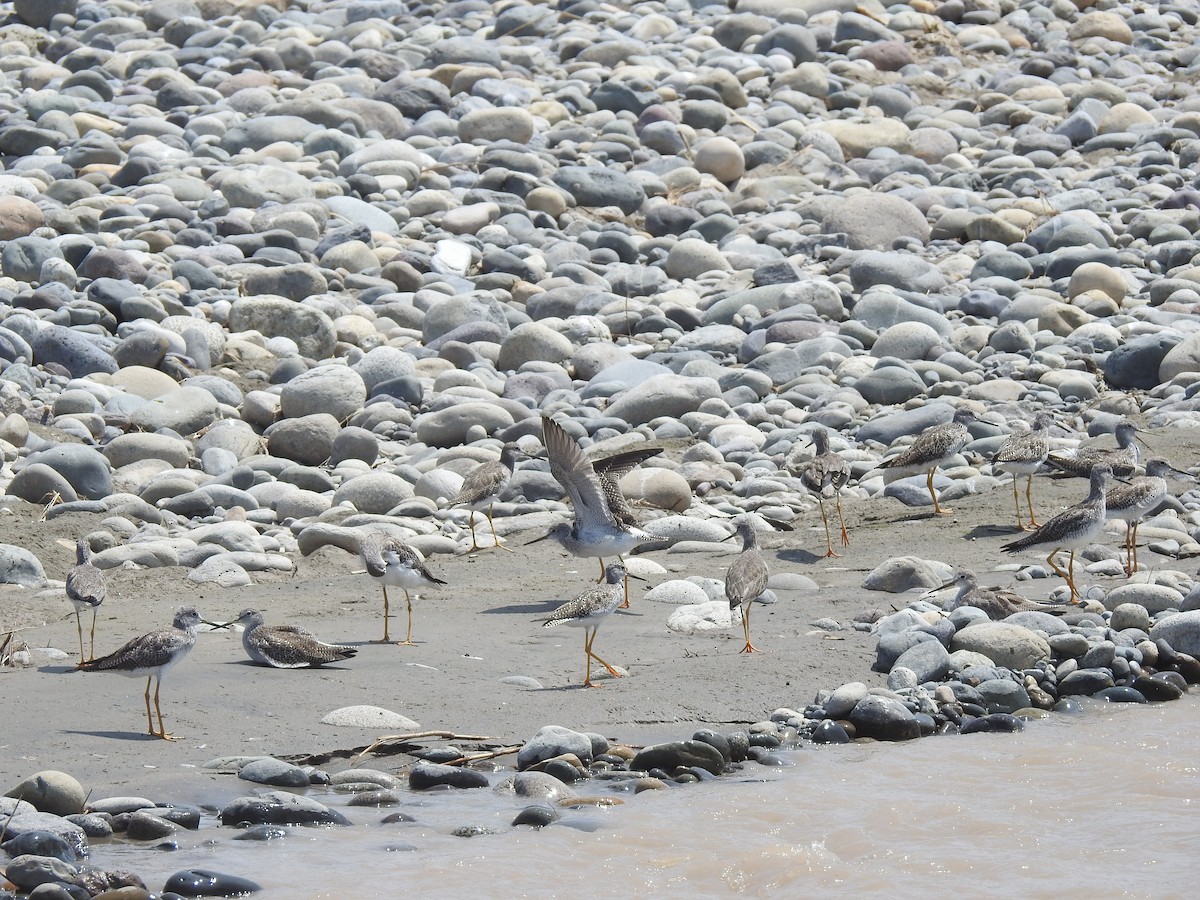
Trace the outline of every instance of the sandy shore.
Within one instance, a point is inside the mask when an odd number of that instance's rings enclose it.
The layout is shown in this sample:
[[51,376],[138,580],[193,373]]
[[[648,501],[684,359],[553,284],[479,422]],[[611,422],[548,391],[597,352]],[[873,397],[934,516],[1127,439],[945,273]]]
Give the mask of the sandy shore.
[[[815,555],[824,544],[815,507],[806,530],[765,537],[771,571],[805,573],[821,586],[816,593],[781,591],[778,604],[755,607],[753,626],[762,654],[740,655],[741,628],[711,636],[682,636],[664,627],[671,606],[639,600],[605,624],[595,649],[630,676],[583,690],[582,631],[539,628],[542,615],[589,583],[594,566],[545,543],[522,547],[535,534],[511,536],[515,552],[432,559],[430,565],[450,586],[416,602],[413,647],[370,644],[381,635],[382,600],[377,586],[357,570],[358,559],[331,547],[299,560],[294,576],[258,576],[252,587],[229,589],[187,583],[183,569],[108,572],[109,595],[97,623],[96,653],[109,652],[131,636],[166,625],[177,605],[194,602],[208,618],[222,622],[247,606],[263,610],[268,622],[303,624],[323,639],[361,645],[356,659],[324,670],[270,670],[249,664],[234,634],[202,634],[192,655],[165,681],[162,697],[167,727],[182,738],[171,744],[145,735],[141,680],[75,672],[76,623],[60,588],[33,592],[7,588],[0,596],[0,621],[32,647],[57,647],[70,654],[62,663],[4,670],[0,678],[6,720],[0,744],[0,783],[10,784],[38,770],[69,771],[100,796],[183,790],[182,801],[203,781],[219,779],[194,769],[215,756],[245,754],[285,756],[335,754],[327,767],[340,768],[340,752],[362,747],[388,731],[323,726],[319,720],[330,710],[360,703],[401,712],[425,728],[488,736],[498,743],[519,743],[545,724],[560,724],[635,743],[689,736],[694,727],[734,727],[762,719],[779,706],[803,708],[818,690],[856,679],[881,685],[885,677],[870,671],[875,638],[849,629],[830,635],[809,625],[823,616],[847,624],[864,609],[900,607],[912,597],[863,591],[864,575],[890,556],[917,555],[971,567],[995,583],[1013,583],[1011,572],[993,572],[1001,564],[1039,560],[1002,554],[998,547],[1013,532],[1008,488],[955,501],[955,516],[937,519],[889,500],[845,503],[853,544],[843,559],[825,560]],[[71,541],[98,521],[76,513],[39,522],[40,508],[16,502],[0,521],[0,541],[22,544],[40,555],[51,578],[61,578],[72,561]],[[722,577],[731,557],[657,551],[649,554],[673,573]],[[1086,488],[1080,479],[1038,479],[1035,498],[1045,513],[1081,498]],[[1190,430],[1150,434],[1156,452],[1186,465],[1200,441]],[[1044,600],[1058,581],[1017,582],[1019,592]],[[536,678],[542,690],[500,683],[513,674]],[[1151,568],[1193,568],[1146,552]],[[409,759],[398,755],[375,763],[394,769]],[[1107,545],[1120,547],[1119,526],[1112,525]],[[393,632],[404,627],[402,593]],[[1106,590],[1124,579],[1095,579]]]

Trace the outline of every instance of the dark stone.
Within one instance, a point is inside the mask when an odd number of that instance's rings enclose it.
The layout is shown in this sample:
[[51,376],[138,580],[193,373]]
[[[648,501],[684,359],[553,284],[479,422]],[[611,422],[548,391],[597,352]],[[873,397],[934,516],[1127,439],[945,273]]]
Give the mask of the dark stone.
[[1109,385],[1118,388],[1150,389],[1157,386],[1159,367],[1166,354],[1179,342],[1179,338],[1166,334],[1152,334],[1134,338],[1111,352],[1104,362],[1104,376]]
[[1139,703],[1144,704],[1148,702],[1146,697],[1139,691],[1130,686],[1116,686],[1100,690],[1094,695],[1098,699],[1114,703]]
[[1092,696],[1100,691],[1114,686],[1113,676],[1108,671],[1099,669],[1081,669],[1070,673],[1058,683],[1058,693],[1060,697],[1075,695]]
[[542,805],[531,805],[521,810],[511,823],[513,826],[526,825],[536,828],[541,828],[551,824],[559,819],[559,815],[553,808]]
[[2,843],[0,847],[11,857],[30,855],[55,858],[68,863],[74,863],[78,858],[72,846],[60,836],[47,831],[35,830],[25,832]]
[[246,878],[196,868],[174,873],[167,881],[163,891],[172,891],[184,897],[226,897],[242,895],[262,890],[261,886]]
[[850,743],[851,739],[845,729],[837,722],[831,719],[827,719],[820,722],[813,731],[811,738],[813,743],[822,744],[843,744]]
[[713,745],[694,740],[669,742],[650,746],[638,751],[631,764],[631,768],[637,770],[661,769],[668,774],[680,768],[686,769],[696,766],[718,775],[725,769],[725,762],[720,752]]
[[730,750],[730,757],[731,761],[736,762],[741,761],[747,758],[749,746],[749,735],[744,731],[736,731],[728,733],[724,736]]
[[285,829],[276,826],[263,824],[253,826],[234,836],[233,840],[260,841],[269,841],[286,837],[288,833]]
[[409,775],[409,787],[413,790],[423,790],[440,787],[452,787],[466,789],[487,787],[489,783],[487,778],[483,773],[467,768],[427,763],[419,763],[411,769]]
[[850,715],[850,720],[860,736],[889,741],[911,740],[920,736],[920,726],[910,710],[901,702],[885,697],[874,695],[869,695],[855,705]]
[[731,749],[728,741],[724,735],[708,729],[704,729],[694,733],[692,737],[693,740],[708,744],[716,748],[721,755],[725,763],[729,763],[732,758]]
[[1024,729],[1024,722],[1019,718],[1010,714],[1002,713],[994,713],[965,721],[960,728],[960,734],[967,734],[984,732],[993,733],[1008,733],[1019,732]]
[[279,791],[268,791],[259,796],[238,798],[220,812],[222,825],[245,826],[261,824],[288,825],[327,824],[349,825],[349,821],[340,813],[310,799]]

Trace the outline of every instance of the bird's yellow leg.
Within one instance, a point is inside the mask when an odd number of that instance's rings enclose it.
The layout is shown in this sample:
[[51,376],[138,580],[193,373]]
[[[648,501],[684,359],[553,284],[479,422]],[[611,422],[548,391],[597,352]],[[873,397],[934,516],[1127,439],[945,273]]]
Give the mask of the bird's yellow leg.
[[77,628],[79,640],[80,654],[79,658],[81,666],[83,663],[85,658],[84,657],[82,637],[82,631],[80,613],[76,609]]
[[159,725],[159,730],[156,736],[164,740],[172,741],[178,739],[170,734],[166,733],[161,712],[159,701],[159,692],[161,685],[161,676],[156,681],[154,699],[154,703]]
[[1055,556],[1059,549],[1056,547],[1047,558],[1048,563],[1057,575],[1065,580],[1071,590],[1071,600],[1073,603],[1078,595],[1073,579],[1073,561],[1074,551],[1072,551],[1071,560],[1071,566],[1072,572],[1065,571],[1055,562]]
[[412,621],[412,604],[410,595],[406,588],[405,593],[407,608],[407,632],[405,641],[397,643],[403,646],[405,645],[410,646],[415,644],[411,639]]
[[1041,526],[1036,522],[1031,497],[1031,491],[1033,474],[1030,474],[1027,478],[1027,486],[1026,495],[1029,512],[1030,525],[1033,529]]
[[1137,554],[1137,533],[1140,522],[1134,522],[1132,526],[1131,546],[1132,556],[1132,568],[1128,574],[1132,575],[1139,570],[1139,564]]
[[750,612],[752,599],[742,606],[742,621],[745,638],[745,644],[740,653],[746,653],[761,652],[751,643],[750,632]]
[[933,485],[934,476],[936,471],[936,467],[929,469],[927,480],[928,490],[933,501],[935,514],[940,515],[948,515],[953,513],[953,510],[947,507],[941,507]]
[[590,668],[592,656],[591,647],[591,641],[594,636],[595,630],[590,628],[585,628],[585,655],[586,663],[585,680],[583,684],[584,687],[594,687],[599,686],[593,684],[590,678]]
[[148,723],[148,733],[153,736],[158,736],[154,730],[154,726],[150,706],[150,687],[153,676],[148,676],[144,695],[146,711]]
[[1017,528],[1020,532],[1026,530],[1023,520],[1019,500],[1019,496],[1017,484],[1018,477],[1014,472],[1013,479],[1013,485],[1014,502],[1016,510]]
[[[89,658],[94,660],[94,637],[96,618],[96,608],[93,606],[93,616],[91,626],[89,646]],[[81,652],[81,659],[82,657],[82,650]]]
[[823,504],[823,499],[818,497],[819,508],[822,516],[827,543],[827,551],[825,558],[841,556],[835,552],[832,545],[831,536],[827,514]]
[[841,530],[841,539],[843,547],[849,547],[849,535],[845,524],[840,501],[840,494],[835,493],[835,498],[836,508],[838,513]]
[[488,515],[488,520],[493,538],[494,547],[509,552],[515,552],[509,547],[500,542],[495,530],[493,518],[494,500],[489,504]]
[[389,636],[389,629],[390,607],[389,599],[385,583],[382,587],[384,602],[384,633],[382,639],[378,641],[374,641],[371,643],[391,643]]
[[[626,574],[623,579],[624,595],[624,600],[622,604],[619,608],[626,609],[630,608],[629,581],[628,574]],[[623,556],[618,556],[619,561],[624,564]]]
[[478,544],[474,524],[474,519],[475,511],[473,508],[470,512],[469,521],[469,526],[472,538],[472,546],[471,551],[473,552],[481,549]]

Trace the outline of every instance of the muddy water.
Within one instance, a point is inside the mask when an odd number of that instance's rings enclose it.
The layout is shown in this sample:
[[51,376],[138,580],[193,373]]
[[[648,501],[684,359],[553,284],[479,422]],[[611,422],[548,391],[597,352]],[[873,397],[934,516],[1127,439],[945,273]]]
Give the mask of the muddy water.
[[[790,755],[791,766],[771,770],[750,764],[741,775],[710,784],[640,794],[613,808],[566,811],[557,826],[538,831],[507,828],[518,807],[486,790],[418,797],[401,808],[417,822],[380,826],[385,811],[342,808],[357,827],[293,830],[286,838],[265,844],[231,840],[234,832],[211,824],[181,837],[181,850],[169,853],[124,845],[97,846],[94,863],[130,867],[158,889],[171,872],[196,865],[254,878],[266,888],[265,898],[361,898],[413,896],[547,897],[585,890],[594,895],[795,896],[817,891],[848,895],[885,891],[894,896],[1157,897],[1193,896],[1200,876],[1200,755],[1200,697],[1152,707],[1091,706],[1085,715],[1034,723],[1022,734],[932,738],[908,744],[809,748]],[[450,835],[460,826],[481,826],[501,831],[467,839]],[[332,805],[345,804],[344,795],[313,795]]]

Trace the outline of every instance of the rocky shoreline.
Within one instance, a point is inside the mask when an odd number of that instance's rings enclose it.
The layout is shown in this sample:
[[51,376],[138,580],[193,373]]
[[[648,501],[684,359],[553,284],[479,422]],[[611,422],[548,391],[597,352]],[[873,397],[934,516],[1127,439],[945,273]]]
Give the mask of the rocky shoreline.
[[[1110,702],[1170,702],[1200,680],[1200,592],[1186,562],[1200,554],[1200,493],[1182,480],[1142,524],[1144,570],[1128,577],[1112,530],[1078,553],[1084,608],[1023,611],[996,623],[969,606],[946,611],[924,596],[963,566],[1032,592],[1050,569],[999,556],[1010,530],[1009,477],[991,460],[1009,434],[1048,409],[1054,451],[1106,445],[1122,420],[1134,420],[1157,455],[1188,469],[1200,435],[1200,190],[1200,15],[1188,3],[780,0],[510,3],[475,0],[18,0],[0,5],[0,580],[0,686],[6,690],[3,782],[35,805],[3,801],[8,880],[37,898],[147,896],[138,876],[74,867],[88,840],[158,841],[216,820],[268,839],[288,817],[345,815],[285,788],[343,793],[370,807],[447,784],[512,790],[517,824],[549,825],[559,808],[779,762],[792,746],[1021,728],[1023,722],[1095,697]],[[606,630],[625,677],[579,692],[576,642],[531,635],[535,618],[587,585],[591,562],[519,546],[571,513],[544,459],[523,459],[495,506],[496,534],[517,553],[472,553],[467,510],[446,508],[470,470],[510,442],[537,456],[547,414],[592,454],[652,441],[662,451],[620,481],[652,543],[627,563],[652,586]],[[136,733],[140,687],[107,709],[113,680],[72,671],[76,629],[62,590],[75,540],[85,539],[110,591],[99,611],[98,649],[166,624],[184,601],[229,618],[244,607],[358,646],[355,660],[306,676],[245,667],[234,644],[206,632],[162,699],[189,742],[120,744]],[[417,647],[366,647],[380,617],[377,586],[352,571],[361,536],[373,529],[404,539],[449,583],[417,603]],[[723,594],[731,517],[755,513],[772,577],[754,612],[765,653],[742,659],[730,650],[740,623]],[[817,503],[789,465],[819,428],[850,469],[845,557],[826,559]],[[878,467],[888,453],[963,407],[975,412],[968,443],[931,480],[955,518],[929,517],[925,474],[890,481]],[[381,718],[481,740],[423,749],[404,774],[293,764],[377,741]],[[188,807],[197,777],[227,785],[234,773],[277,793]],[[1038,505],[1048,513],[1081,500],[1079,481],[1039,479]],[[240,889],[183,872],[163,890],[189,896]],[[515,774],[501,755],[466,767],[447,763],[520,745]],[[326,720],[348,704],[376,711],[349,722]]]

